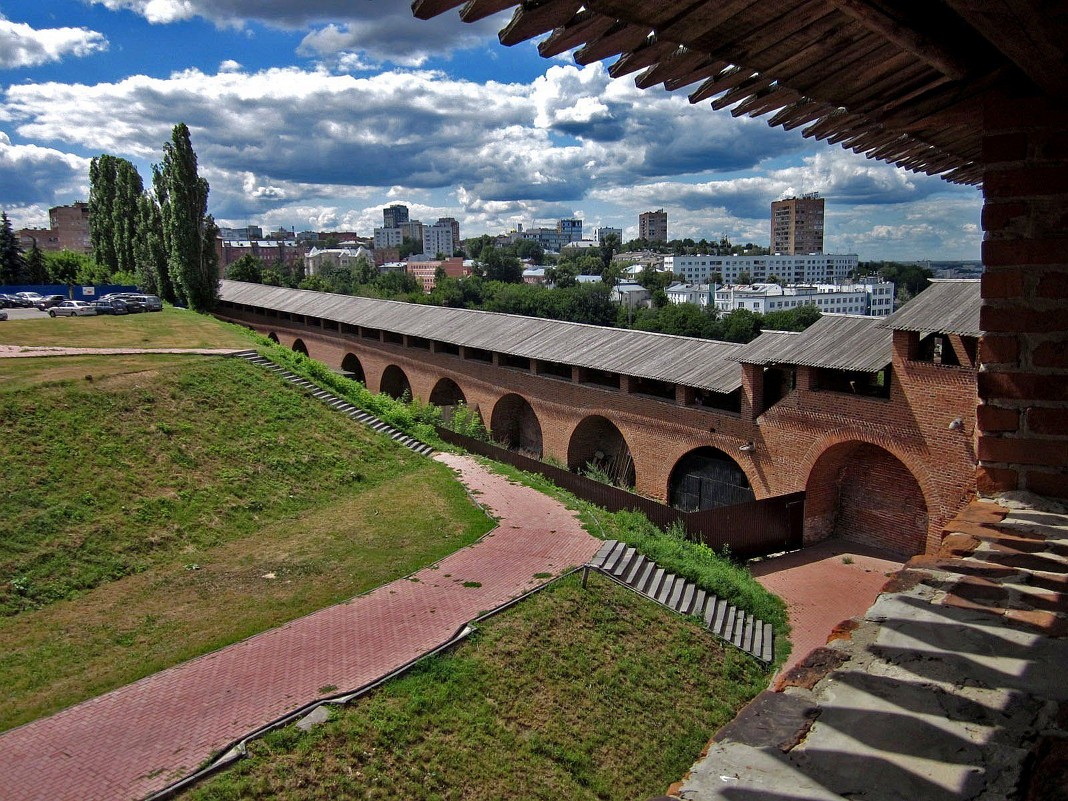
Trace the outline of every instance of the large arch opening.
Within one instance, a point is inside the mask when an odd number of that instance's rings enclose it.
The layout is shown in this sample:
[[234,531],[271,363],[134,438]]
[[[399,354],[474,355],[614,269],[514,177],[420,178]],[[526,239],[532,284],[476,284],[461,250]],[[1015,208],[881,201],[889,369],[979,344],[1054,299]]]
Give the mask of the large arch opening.
[[903,462],[884,448],[866,442],[850,441],[834,445],[822,453],[813,466],[806,483],[805,544],[833,537],[887,550],[901,556],[911,556],[925,552],[928,529],[928,509],[920,483]]
[[543,451],[542,430],[537,416],[529,402],[520,395],[512,393],[501,397],[495,405],[491,415],[490,426],[493,439],[512,450],[533,454],[537,458],[541,458]]
[[447,377],[443,377],[435,385],[429,397],[429,403],[441,410],[443,421],[447,423],[452,420],[457,407],[466,404],[466,398],[462,390],[456,382]]
[[603,416],[593,415],[582,420],[573,432],[568,448],[568,468],[575,471],[582,471],[621,487],[631,488],[635,486],[636,477],[633,458],[626,440],[616,425]]
[[292,346],[292,350],[305,356],[309,356],[309,352],[303,340],[298,338],[294,341]]
[[267,336],[268,339],[276,344],[280,342],[278,335],[274,331],[270,331]]
[[412,396],[411,386],[407,376],[401,368],[395,365],[389,365],[383,372],[380,384],[380,392],[398,400],[405,397],[409,400]]
[[349,377],[366,385],[366,379],[364,370],[361,362],[353,353],[349,352],[344,357],[341,364],[341,368]]
[[685,511],[695,511],[751,501],[756,497],[745,473],[735,460],[721,450],[711,447],[701,447],[686,454],[676,463],[669,478],[668,495],[670,505]]

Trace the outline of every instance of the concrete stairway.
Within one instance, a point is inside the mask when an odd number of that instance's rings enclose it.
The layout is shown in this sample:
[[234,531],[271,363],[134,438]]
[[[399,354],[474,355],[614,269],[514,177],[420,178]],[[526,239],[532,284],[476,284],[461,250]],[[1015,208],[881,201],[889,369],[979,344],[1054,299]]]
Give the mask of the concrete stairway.
[[430,446],[403,433],[384,422],[313,383],[287,370],[252,350],[231,354],[237,358],[244,358],[252,364],[263,367],[276,374],[284,380],[305,391],[334,409],[371,428],[377,432],[384,434],[400,444],[421,455],[430,456],[435,452]]
[[761,661],[770,664],[774,655],[774,632],[771,624],[762,621],[698,587],[684,578],[668,572],[624,543],[611,540],[605,542],[588,565],[660,604],[683,614],[700,618],[712,633]]

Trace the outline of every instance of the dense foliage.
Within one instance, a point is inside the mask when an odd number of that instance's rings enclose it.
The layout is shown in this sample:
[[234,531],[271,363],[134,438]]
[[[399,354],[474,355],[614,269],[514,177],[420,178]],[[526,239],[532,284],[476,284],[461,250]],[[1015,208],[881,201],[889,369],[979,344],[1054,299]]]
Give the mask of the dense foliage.
[[857,276],[863,276],[876,275],[895,284],[895,299],[898,306],[908,301],[928,286],[933,275],[933,271],[915,264],[909,264],[894,262],[880,261],[876,262],[862,262],[858,265]]
[[115,272],[133,273],[136,268],[136,246],[138,231],[138,212],[139,200],[144,190],[143,181],[135,166],[125,159],[106,154],[90,160],[89,228],[94,260],[110,273]]

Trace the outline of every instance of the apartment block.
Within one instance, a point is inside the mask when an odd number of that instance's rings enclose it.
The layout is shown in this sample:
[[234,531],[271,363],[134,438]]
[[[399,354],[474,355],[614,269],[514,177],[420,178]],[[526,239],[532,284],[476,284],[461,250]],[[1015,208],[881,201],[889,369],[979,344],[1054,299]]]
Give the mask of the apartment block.
[[652,242],[657,241],[668,242],[668,229],[667,212],[663,209],[658,210],[646,212],[639,215],[639,238]]
[[771,206],[771,253],[785,255],[814,254],[823,253],[825,201],[816,192],[799,197],[792,197],[773,202]]

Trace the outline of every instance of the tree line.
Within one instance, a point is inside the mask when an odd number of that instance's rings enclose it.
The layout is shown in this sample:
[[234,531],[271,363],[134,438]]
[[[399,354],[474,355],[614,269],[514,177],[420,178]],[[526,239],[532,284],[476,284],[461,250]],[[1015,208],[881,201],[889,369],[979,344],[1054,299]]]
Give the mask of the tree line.
[[180,123],[173,127],[170,141],[164,144],[162,161],[152,166],[152,188],[149,192],[135,166],[128,160],[105,154],[90,160],[89,229],[92,257],[69,251],[41,252],[35,241],[29,253],[24,253],[5,212],[0,216],[0,282],[7,284],[78,283],[116,283],[135,284],[143,291],[199,311],[211,311],[217,301],[219,270],[215,245],[218,229],[212,216],[207,213],[209,183],[198,175],[197,160],[186,124]]

